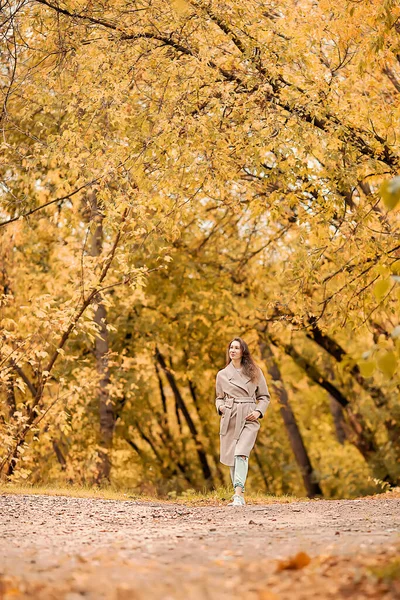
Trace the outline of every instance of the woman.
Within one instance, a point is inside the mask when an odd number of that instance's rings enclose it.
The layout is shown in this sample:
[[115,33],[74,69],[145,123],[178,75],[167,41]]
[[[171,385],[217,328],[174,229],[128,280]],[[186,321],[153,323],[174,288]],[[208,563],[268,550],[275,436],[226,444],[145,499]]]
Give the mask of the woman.
[[258,419],[263,417],[270,401],[270,396],[264,375],[252,358],[247,345],[241,338],[234,338],[227,347],[227,366],[218,372],[216,380],[216,406],[218,414],[222,415],[220,427],[220,461],[230,467],[231,477],[235,492],[231,506],[245,506],[244,491],[248,468],[248,457],[254,445],[260,426]]

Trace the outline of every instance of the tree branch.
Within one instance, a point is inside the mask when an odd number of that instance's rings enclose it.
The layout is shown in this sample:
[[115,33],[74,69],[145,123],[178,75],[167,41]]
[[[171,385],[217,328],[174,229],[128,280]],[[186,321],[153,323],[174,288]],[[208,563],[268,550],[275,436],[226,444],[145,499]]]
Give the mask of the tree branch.
[[[260,61],[250,57],[263,79],[260,83],[268,83],[273,93],[265,92],[263,101],[268,100],[292,115],[296,116],[306,123],[326,133],[331,133],[332,124],[343,132],[337,135],[342,142],[350,144],[363,155],[380,161],[392,168],[398,168],[400,158],[392,153],[389,147],[378,140],[382,146],[382,150],[378,151],[369,145],[362,136],[367,133],[352,125],[343,124],[339,118],[327,111],[325,117],[319,117],[307,108],[311,100],[305,90],[284,80],[281,76],[273,77],[262,67]],[[82,19],[87,21],[121,33],[119,40],[129,40],[146,39],[160,41],[180,52],[191,57],[199,59],[193,51],[172,39],[172,34],[162,36],[152,32],[144,32],[133,34],[128,33],[113,23],[82,14],[69,11],[45,0],[35,0],[40,4],[44,5],[67,17]],[[238,49],[242,54],[246,52],[245,46],[224,21],[212,13],[207,13],[226,35],[228,35]],[[246,81],[233,72],[227,70],[210,60],[207,65],[219,72],[225,80],[236,83],[243,89],[247,89]],[[293,103],[282,96],[282,87],[289,87],[295,90],[307,99],[307,105],[301,106],[297,103]],[[259,88],[259,84],[252,85],[251,93]],[[202,7],[205,11],[207,7]],[[196,4],[200,7],[200,3]]]
[[20,366],[16,363],[14,359],[11,359],[10,362],[11,365],[14,370],[21,378],[27,386],[31,393],[33,397],[36,397],[37,393],[37,389],[24,372]]
[[68,199],[72,197],[78,193],[82,190],[98,182],[102,178],[100,177],[84,184],[72,192],[66,195],[52,200],[48,202],[22,214],[16,217],[14,217],[6,221],[0,222],[0,227],[7,225],[20,219],[31,215],[51,205]]

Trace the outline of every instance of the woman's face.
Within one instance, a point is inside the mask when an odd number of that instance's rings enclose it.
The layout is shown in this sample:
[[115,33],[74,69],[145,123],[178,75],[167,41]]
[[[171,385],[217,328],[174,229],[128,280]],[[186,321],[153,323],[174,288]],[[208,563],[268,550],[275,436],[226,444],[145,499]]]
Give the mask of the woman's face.
[[242,356],[242,351],[240,343],[238,341],[234,341],[230,344],[229,351],[229,355],[231,359],[240,359]]

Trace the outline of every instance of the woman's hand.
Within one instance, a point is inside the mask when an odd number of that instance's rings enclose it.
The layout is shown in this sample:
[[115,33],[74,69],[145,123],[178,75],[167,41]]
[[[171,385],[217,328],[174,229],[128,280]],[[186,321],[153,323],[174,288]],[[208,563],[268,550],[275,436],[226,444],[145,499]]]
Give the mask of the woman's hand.
[[260,413],[258,410],[254,410],[256,411],[251,412],[246,418],[247,421],[251,421],[253,422],[258,420],[259,417],[260,419]]
[[226,408],[227,407],[223,405],[219,407],[219,412],[223,415],[225,412]]

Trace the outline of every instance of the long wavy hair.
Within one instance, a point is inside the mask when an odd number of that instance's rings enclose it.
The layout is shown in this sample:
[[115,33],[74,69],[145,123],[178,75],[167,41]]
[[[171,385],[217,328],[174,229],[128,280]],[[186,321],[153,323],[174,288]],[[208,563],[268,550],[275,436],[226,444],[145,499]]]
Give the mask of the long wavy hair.
[[243,339],[239,337],[234,337],[229,343],[227,347],[226,354],[226,366],[228,366],[231,361],[229,354],[231,344],[235,341],[239,342],[242,351],[241,364],[243,372],[245,376],[249,377],[252,382],[257,383],[259,378],[260,370],[254,361],[249,350],[247,343]]

